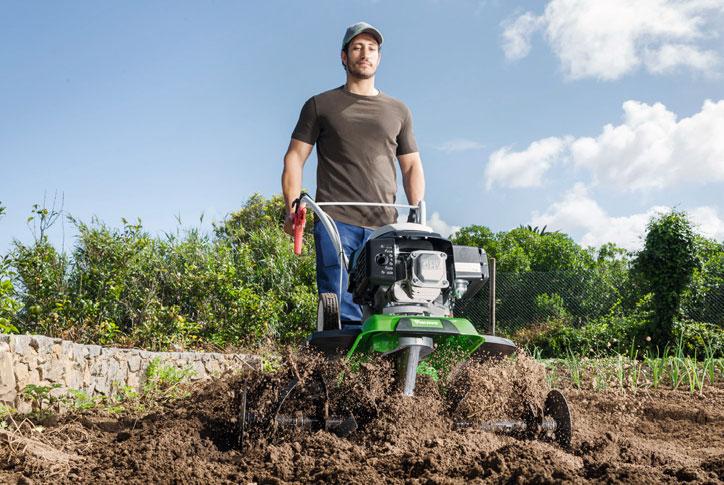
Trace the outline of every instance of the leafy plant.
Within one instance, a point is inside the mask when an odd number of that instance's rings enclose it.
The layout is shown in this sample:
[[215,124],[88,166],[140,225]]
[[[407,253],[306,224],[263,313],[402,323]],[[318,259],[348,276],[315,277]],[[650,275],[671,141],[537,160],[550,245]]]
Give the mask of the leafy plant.
[[283,365],[283,362],[281,356],[274,353],[266,352],[261,354],[261,366],[262,372],[271,374],[275,373],[281,369]]
[[630,362],[629,385],[631,389],[635,392],[638,388],[639,384],[639,379],[641,374],[642,366],[641,362],[639,362],[637,353]]
[[570,314],[565,307],[565,303],[560,295],[556,293],[549,294],[547,293],[542,293],[535,296],[535,304],[540,317],[545,320],[553,319],[556,320],[565,320],[570,319]]
[[0,404],[0,426],[2,423],[2,421],[5,417],[10,416],[16,413],[17,411],[16,409],[8,405],[4,404]]
[[80,411],[89,410],[95,408],[99,403],[99,399],[89,395],[87,392],[77,389],[68,389],[66,401],[72,409]]
[[604,390],[608,388],[608,380],[609,378],[607,370],[605,367],[594,367],[593,378],[592,384],[594,390],[599,391]]
[[145,374],[145,382],[143,386],[143,392],[145,396],[157,400],[178,398],[186,395],[186,391],[181,387],[182,383],[194,375],[194,371],[189,367],[181,369],[171,364],[163,364],[160,357],[153,358],[147,368]]
[[8,271],[0,265],[0,330],[44,334],[83,342],[142,347],[154,350],[257,345],[271,339],[288,342],[300,339],[312,329],[316,310],[315,265],[311,236],[305,241],[305,254],[301,257],[294,256],[290,239],[281,229],[283,205],[280,196],[269,200],[255,194],[242,209],[215,228],[214,235],[205,235],[196,229],[182,230],[160,237],[151,237],[139,222],[124,220],[121,228],[110,227],[95,219],[85,223],[69,217],[79,233],[75,245],[70,253],[59,253],[48,241],[47,232],[61,212],[34,206],[30,221],[40,226],[32,244],[16,243],[6,259]]
[[57,406],[61,401],[60,397],[55,396],[51,393],[53,390],[61,387],[61,385],[56,383],[49,386],[46,386],[31,384],[26,385],[22,390],[22,394],[24,398],[30,401],[31,407],[34,413],[41,416],[47,415],[51,413],[51,408],[55,407],[57,412]]
[[14,319],[17,312],[22,308],[22,304],[15,299],[15,290],[11,280],[2,280],[3,274],[7,275],[4,269],[4,261],[0,260],[0,334],[7,334],[18,333],[17,327],[11,323]]

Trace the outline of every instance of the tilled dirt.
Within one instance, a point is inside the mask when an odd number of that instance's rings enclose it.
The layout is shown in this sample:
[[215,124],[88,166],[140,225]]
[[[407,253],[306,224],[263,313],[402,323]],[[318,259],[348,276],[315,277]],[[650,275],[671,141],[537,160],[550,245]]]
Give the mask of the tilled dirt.
[[[706,387],[703,397],[670,390],[628,392],[563,389],[573,411],[574,430],[571,448],[563,449],[554,442],[485,432],[472,426],[461,428],[455,422],[473,423],[504,418],[515,419],[540,412],[547,391],[543,367],[523,356],[495,364],[472,363],[456,370],[436,384],[430,378],[419,378],[415,397],[402,397],[394,384],[394,370],[388,362],[379,361],[348,368],[311,357],[293,357],[278,373],[240,376],[208,384],[188,397],[165,405],[160,411],[142,416],[109,417],[98,412],[61,418],[58,422],[45,422],[43,431],[10,432],[0,430],[0,483],[41,483],[253,483],[563,483],[600,482],[611,483],[724,483],[724,387]],[[344,438],[312,426],[311,432],[277,425],[273,415],[295,419],[319,417],[325,413],[343,418],[354,415],[359,428]],[[247,417],[243,440],[239,441],[241,389],[246,389]],[[280,407],[279,403],[292,378],[299,381]]]

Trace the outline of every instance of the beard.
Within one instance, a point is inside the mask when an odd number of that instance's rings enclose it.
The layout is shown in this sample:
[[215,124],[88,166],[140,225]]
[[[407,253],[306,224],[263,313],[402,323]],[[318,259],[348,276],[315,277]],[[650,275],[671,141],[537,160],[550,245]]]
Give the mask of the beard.
[[355,78],[364,80],[365,79],[369,79],[373,77],[376,73],[376,69],[370,69],[363,71],[360,67],[355,64],[351,65],[348,65],[347,70],[350,75]]

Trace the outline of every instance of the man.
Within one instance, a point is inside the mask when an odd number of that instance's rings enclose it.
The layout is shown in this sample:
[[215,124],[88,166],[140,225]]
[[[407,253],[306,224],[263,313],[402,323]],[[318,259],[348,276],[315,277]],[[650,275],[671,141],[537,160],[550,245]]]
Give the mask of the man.
[[[284,159],[282,186],[288,214],[285,223],[285,231],[293,235],[293,201],[299,197],[302,187],[303,166],[316,142],[318,159],[316,200],[320,202],[395,202],[397,189],[395,157],[399,162],[408,204],[416,205],[423,199],[425,186],[422,164],[414,137],[410,110],[401,102],[379,91],[375,86],[375,76],[381,57],[382,34],[371,25],[361,22],[348,27],[342,42],[341,60],[346,72],[345,85],[312,97],[304,104]],[[362,245],[376,227],[396,222],[398,212],[391,208],[344,206],[328,206],[324,209],[335,221],[347,256]],[[338,293],[339,271],[338,256],[322,224],[316,221],[314,230],[317,264],[317,284],[319,293]],[[362,316],[360,308],[352,300],[352,296],[347,290],[347,273],[345,267],[340,307],[342,324],[359,322]]]

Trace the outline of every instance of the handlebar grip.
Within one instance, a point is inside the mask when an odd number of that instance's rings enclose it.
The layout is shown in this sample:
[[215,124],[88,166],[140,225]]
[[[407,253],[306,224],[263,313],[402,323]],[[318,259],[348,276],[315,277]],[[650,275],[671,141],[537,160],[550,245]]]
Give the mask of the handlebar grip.
[[294,240],[294,253],[297,255],[301,255],[302,251],[302,247],[303,239],[304,229],[306,222],[306,207],[301,207],[295,212],[293,224]]

